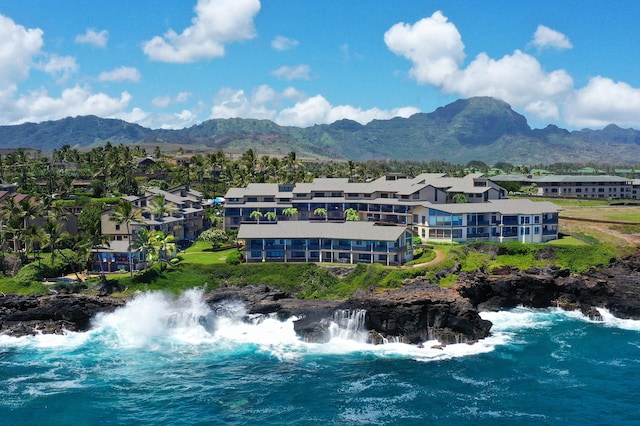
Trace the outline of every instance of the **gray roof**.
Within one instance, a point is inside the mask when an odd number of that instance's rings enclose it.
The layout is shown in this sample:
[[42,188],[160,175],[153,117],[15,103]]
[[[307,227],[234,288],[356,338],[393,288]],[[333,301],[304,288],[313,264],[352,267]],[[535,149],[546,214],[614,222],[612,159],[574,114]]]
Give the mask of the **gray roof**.
[[251,183],[245,188],[230,188],[224,198],[233,198],[275,196],[279,198],[292,198],[294,194],[310,194],[314,192],[334,192],[366,194],[372,194],[376,192],[396,193],[400,195],[409,195],[429,186],[453,192],[480,193],[487,191],[494,184],[490,182],[486,187],[476,187],[474,183],[476,179],[482,178],[482,174],[472,174],[462,177],[447,177],[442,173],[424,173],[410,179],[402,179],[388,180],[385,176],[368,183],[353,183],[345,178],[315,178],[311,183],[296,183],[291,193],[279,191],[279,185],[274,183]]
[[316,238],[362,240],[379,241],[395,241],[402,236],[407,228],[399,226],[383,226],[370,222],[360,222],[356,221],[336,223],[330,222],[284,221],[270,224],[241,224],[237,239],[297,239]]
[[501,182],[519,182],[542,183],[567,183],[578,182],[583,183],[594,182],[598,183],[602,182],[607,183],[623,183],[631,180],[619,176],[601,175],[545,175],[543,176],[531,175],[509,174],[507,175],[497,175],[490,178],[492,181]]
[[426,204],[421,207],[432,208],[443,212],[464,214],[473,213],[489,213],[512,214],[533,214],[556,213],[563,209],[552,202],[535,202],[528,199],[503,199],[501,200],[493,200],[482,203],[468,203],[446,204]]

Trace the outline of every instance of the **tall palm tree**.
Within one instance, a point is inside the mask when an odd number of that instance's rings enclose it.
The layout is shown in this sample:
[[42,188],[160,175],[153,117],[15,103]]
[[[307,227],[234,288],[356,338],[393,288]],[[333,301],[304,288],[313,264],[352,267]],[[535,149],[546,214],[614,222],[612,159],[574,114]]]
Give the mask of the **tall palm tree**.
[[121,199],[118,204],[118,206],[109,214],[109,219],[119,225],[125,224],[129,243],[128,246],[130,275],[133,277],[132,240],[131,225],[132,222],[142,222],[143,220],[140,208],[135,208],[131,202],[127,200]]
[[159,217],[163,217],[171,215],[176,209],[171,203],[167,203],[166,200],[165,195],[161,194],[154,195],[149,203],[148,208],[149,211],[154,218]]

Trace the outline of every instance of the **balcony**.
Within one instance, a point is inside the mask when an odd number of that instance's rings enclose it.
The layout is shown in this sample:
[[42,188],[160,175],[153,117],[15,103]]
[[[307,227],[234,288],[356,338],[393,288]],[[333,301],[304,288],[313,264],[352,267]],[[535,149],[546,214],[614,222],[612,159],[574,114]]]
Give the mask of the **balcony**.
[[[478,232],[476,233],[467,233],[467,238],[469,239],[484,238],[488,238],[490,237],[490,233],[488,232]],[[499,236],[499,234],[494,234],[494,236]]]

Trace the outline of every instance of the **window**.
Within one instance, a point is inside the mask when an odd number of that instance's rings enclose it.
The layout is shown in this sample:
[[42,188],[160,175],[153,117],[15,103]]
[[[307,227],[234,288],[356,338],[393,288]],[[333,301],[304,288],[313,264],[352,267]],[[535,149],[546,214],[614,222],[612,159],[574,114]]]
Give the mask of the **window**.
[[536,226],[535,228],[534,226],[534,235],[539,235],[540,233],[540,227]]
[[115,230],[118,231],[120,230],[120,224],[116,224],[115,226]]
[[247,202],[257,202],[257,197],[248,197],[247,200]]

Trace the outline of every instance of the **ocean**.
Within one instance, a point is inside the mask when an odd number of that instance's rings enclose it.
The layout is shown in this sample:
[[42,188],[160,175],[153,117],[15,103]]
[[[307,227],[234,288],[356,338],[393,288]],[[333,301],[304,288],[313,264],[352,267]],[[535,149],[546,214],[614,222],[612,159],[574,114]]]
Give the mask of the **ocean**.
[[329,343],[303,343],[293,332],[293,322],[257,316],[247,323],[240,319],[246,315],[242,304],[230,303],[211,309],[202,301],[201,291],[191,290],[175,301],[160,293],[143,293],[118,311],[96,317],[89,332],[19,337],[0,336],[0,424],[5,425],[461,425],[542,425],[640,425],[640,322],[616,319],[603,309],[604,322],[593,322],[578,313],[551,309],[537,310],[521,308],[481,315],[493,322],[492,335],[475,344],[450,345],[442,349],[433,348],[436,342],[427,342],[421,347],[391,342],[377,346],[366,344],[361,326],[363,312],[349,312],[336,317]]

